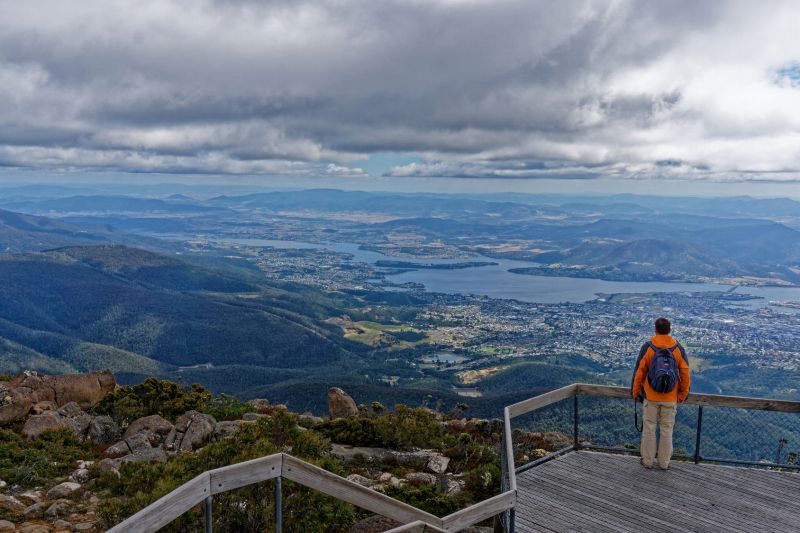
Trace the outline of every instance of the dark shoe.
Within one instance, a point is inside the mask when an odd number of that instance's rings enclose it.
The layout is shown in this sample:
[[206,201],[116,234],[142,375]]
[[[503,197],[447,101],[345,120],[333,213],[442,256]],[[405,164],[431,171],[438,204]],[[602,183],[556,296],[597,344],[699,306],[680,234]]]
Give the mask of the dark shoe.
[[660,470],[664,471],[668,471],[669,470],[669,466],[665,467],[660,467],[659,465]]
[[653,468],[652,465],[649,466],[644,463],[643,458],[640,458],[640,463],[643,467],[647,469],[651,469]]

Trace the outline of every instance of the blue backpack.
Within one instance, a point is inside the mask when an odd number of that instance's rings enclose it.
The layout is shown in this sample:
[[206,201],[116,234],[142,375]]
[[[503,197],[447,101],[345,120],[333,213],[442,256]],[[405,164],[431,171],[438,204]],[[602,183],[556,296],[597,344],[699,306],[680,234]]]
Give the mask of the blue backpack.
[[654,354],[652,358],[648,374],[648,381],[653,390],[660,393],[668,393],[674,390],[680,378],[678,364],[674,356],[673,352],[678,346],[677,342],[674,346],[667,348],[657,348],[650,342],[646,343],[654,350]]

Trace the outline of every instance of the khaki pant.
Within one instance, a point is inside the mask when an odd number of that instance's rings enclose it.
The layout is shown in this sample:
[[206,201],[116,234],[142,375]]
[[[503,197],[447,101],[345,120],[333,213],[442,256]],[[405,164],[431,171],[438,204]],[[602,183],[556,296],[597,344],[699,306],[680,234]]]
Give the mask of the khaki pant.
[[672,435],[675,422],[677,406],[676,402],[656,402],[645,399],[643,405],[643,429],[641,441],[641,455],[644,466],[652,467],[656,452],[656,430],[657,422],[660,426],[660,436],[658,444],[658,463],[660,468],[664,469],[668,468],[673,449]]

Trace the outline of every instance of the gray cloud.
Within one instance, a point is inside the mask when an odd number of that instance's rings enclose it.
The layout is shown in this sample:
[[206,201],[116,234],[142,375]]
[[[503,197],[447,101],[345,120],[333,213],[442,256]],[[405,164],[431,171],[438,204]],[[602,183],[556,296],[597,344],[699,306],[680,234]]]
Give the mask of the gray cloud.
[[528,178],[585,178],[596,177],[795,180],[800,170],[800,89],[795,81],[800,45],[794,37],[800,10],[793,1],[745,2],[543,0],[281,1],[88,0],[77,4],[50,0],[0,3],[0,166],[52,169],[362,177],[359,163],[375,152],[411,152],[422,161],[389,169],[387,176],[438,176]]

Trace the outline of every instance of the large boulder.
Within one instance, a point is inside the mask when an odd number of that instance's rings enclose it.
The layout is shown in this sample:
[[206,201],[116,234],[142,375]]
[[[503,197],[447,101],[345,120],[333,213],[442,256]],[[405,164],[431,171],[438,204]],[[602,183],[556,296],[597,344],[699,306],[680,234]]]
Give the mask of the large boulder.
[[116,384],[114,375],[108,370],[83,374],[76,374],[56,376],[46,376],[46,380],[53,389],[57,403],[61,405],[74,401],[82,408],[88,408],[97,404],[109,393],[114,391]]
[[28,439],[36,439],[46,432],[67,427],[71,427],[67,419],[56,412],[51,411],[38,415],[30,416],[26,422],[22,430],[22,435]]
[[18,420],[20,420],[26,416],[34,403],[30,396],[22,392],[10,387],[7,383],[0,382],[0,424],[4,424]]
[[123,440],[111,446],[105,450],[104,454],[107,458],[100,462],[100,468],[114,470],[118,469],[120,464],[124,462],[133,462],[142,461],[164,463],[167,461],[167,454],[161,447],[152,447],[145,433],[135,433]]
[[221,439],[233,437],[238,430],[243,425],[248,424],[248,422],[244,420],[235,420],[233,421],[222,421],[217,423],[215,427],[214,436],[217,439]]
[[165,441],[164,446],[166,449],[180,452],[191,451],[207,440],[214,434],[216,427],[216,421],[213,416],[192,410],[185,413],[175,421],[175,430]]
[[66,419],[67,428],[69,426],[78,437],[83,438],[86,434],[92,420],[91,416],[83,411],[76,402],[69,402],[57,410],[57,413]]
[[331,387],[328,392],[327,398],[329,414],[332,419],[350,417],[358,415],[358,408],[354,400],[344,391],[337,387]]
[[129,425],[123,436],[126,439],[136,434],[141,434],[145,435],[152,446],[161,446],[170,434],[174,430],[174,426],[164,418],[158,415],[151,415],[136,420]]
[[22,431],[23,435],[31,440],[40,437],[44,432],[62,428],[69,428],[78,438],[83,438],[86,434],[92,419],[90,415],[86,413],[75,402],[71,402],[59,408],[57,411],[46,410],[36,415],[32,415],[27,419]]
[[53,407],[48,402],[57,407],[74,402],[82,409],[94,406],[107,394],[113,391],[116,386],[115,378],[110,371],[95,372],[86,374],[78,374],[55,376],[40,375],[35,372],[27,371],[6,382],[0,383],[0,425],[22,419],[30,412],[32,407],[38,404],[37,414],[43,414],[45,407]]
[[87,437],[94,442],[98,444],[107,444],[115,442],[120,438],[120,429],[116,422],[109,416],[102,415],[93,418],[88,426]]

